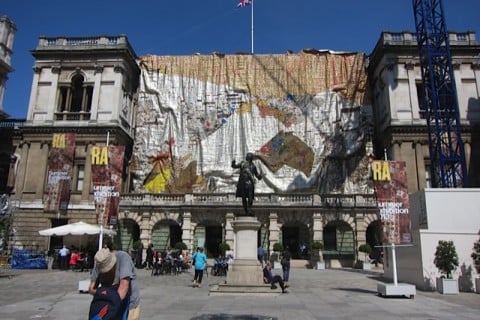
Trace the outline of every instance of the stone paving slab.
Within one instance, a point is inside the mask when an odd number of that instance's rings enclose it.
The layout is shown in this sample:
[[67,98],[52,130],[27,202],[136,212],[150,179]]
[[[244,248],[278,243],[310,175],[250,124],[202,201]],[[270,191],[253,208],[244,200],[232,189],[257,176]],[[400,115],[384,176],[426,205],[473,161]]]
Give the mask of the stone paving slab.
[[[152,277],[149,270],[137,270],[141,291],[141,319],[195,320],[224,319],[244,320],[338,319],[480,319],[480,294],[462,292],[458,295],[444,295],[434,292],[418,291],[414,299],[400,298],[385,298],[377,296],[377,282],[383,280],[381,271],[365,271],[350,269],[311,270],[311,269],[291,269],[289,293],[272,297],[254,296],[210,296],[209,292],[212,287],[225,282],[225,277],[205,276],[202,288],[192,288],[193,271],[176,276],[168,275]],[[78,281],[88,279],[88,273],[51,270],[17,270],[12,277],[0,277],[0,320],[51,319],[65,319],[69,320],[86,319],[91,298],[88,294],[78,292]]]

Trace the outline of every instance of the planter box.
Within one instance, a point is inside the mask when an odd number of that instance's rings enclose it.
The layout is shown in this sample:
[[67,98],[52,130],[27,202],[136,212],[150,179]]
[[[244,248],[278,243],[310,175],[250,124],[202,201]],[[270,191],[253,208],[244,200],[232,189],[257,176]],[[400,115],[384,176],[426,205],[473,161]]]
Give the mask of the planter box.
[[317,262],[316,269],[319,270],[325,270],[325,262]]
[[475,292],[480,294],[480,278],[476,278],[475,281]]
[[362,265],[362,269],[365,270],[371,270],[371,263],[367,262],[363,262]]
[[275,261],[274,264],[274,269],[282,269],[281,263],[277,261]]
[[443,294],[459,294],[459,288],[458,281],[459,280],[455,279],[437,278],[436,284],[437,286],[437,291]]

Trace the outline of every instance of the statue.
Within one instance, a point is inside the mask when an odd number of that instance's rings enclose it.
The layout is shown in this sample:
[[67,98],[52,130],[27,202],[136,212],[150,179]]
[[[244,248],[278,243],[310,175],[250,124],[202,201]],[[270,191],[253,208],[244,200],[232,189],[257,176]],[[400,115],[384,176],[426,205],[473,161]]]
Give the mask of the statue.
[[236,197],[241,197],[244,210],[247,216],[253,216],[251,208],[253,204],[255,183],[255,177],[260,180],[262,179],[262,176],[259,174],[255,165],[252,161],[254,156],[252,153],[247,153],[246,159],[237,164],[234,159],[231,164],[232,168],[240,168],[240,173],[237,185],[236,193]]

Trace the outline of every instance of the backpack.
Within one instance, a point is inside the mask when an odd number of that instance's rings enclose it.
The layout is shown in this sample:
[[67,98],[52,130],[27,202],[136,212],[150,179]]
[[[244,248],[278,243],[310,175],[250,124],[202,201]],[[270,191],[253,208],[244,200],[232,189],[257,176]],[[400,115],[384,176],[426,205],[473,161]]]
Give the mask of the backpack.
[[[118,286],[106,286],[104,287],[99,287],[96,292],[92,300],[90,305],[89,316],[89,320],[121,320],[126,306],[125,301],[122,301],[117,291]],[[127,303],[129,299],[125,299]]]

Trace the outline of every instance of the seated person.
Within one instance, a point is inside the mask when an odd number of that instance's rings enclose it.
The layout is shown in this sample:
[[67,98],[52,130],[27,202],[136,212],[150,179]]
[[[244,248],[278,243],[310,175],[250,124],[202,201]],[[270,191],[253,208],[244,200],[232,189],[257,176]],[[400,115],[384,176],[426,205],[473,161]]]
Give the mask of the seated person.
[[175,262],[174,260],[176,271],[177,273],[181,273],[183,269],[184,260],[183,256],[181,252],[178,252],[175,257]]
[[225,261],[225,260],[221,254],[214,260],[214,262],[213,271],[214,275],[225,275],[227,270],[227,264]]
[[281,276],[277,275],[273,275],[271,270],[272,266],[270,262],[267,262],[264,268],[263,269],[263,276],[264,282],[265,284],[269,284],[271,285],[271,289],[275,289],[278,287],[274,284],[278,283],[282,289],[282,293],[287,293],[286,288],[290,287],[289,286],[284,284],[283,280],[282,280]]
[[161,266],[162,260],[161,255],[159,251],[154,251],[153,256],[153,262],[154,260],[152,271],[152,275],[159,275],[161,270]]

